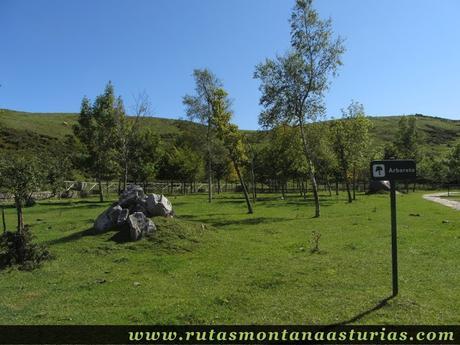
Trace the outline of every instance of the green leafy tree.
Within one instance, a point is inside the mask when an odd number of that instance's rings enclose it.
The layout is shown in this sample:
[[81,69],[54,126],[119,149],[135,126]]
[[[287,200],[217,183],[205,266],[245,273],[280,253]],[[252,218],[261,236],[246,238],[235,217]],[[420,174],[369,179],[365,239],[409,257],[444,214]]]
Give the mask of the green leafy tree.
[[137,132],[129,139],[131,148],[130,151],[128,175],[136,182],[140,182],[146,185],[148,181],[153,179],[156,177],[163,154],[163,151],[160,137],[154,132],[155,131],[147,126],[135,131]]
[[159,174],[163,177],[179,181],[183,183],[188,183],[196,181],[197,177],[202,174],[202,163],[201,156],[190,147],[185,147],[175,146],[166,152],[163,158]]
[[[152,139],[146,138],[142,130],[141,122],[144,117],[150,114],[151,108],[148,95],[144,92],[143,92],[134,97],[134,117],[128,117],[121,113],[118,119],[118,123],[116,127],[119,146],[118,150],[120,159],[121,166],[123,173],[123,189],[126,189],[128,182],[128,177],[130,172],[140,173],[143,175],[142,179],[139,175],[135,175],[134,179],[139,178],[144,183],[147,175],[151,175],[153,166],[150,161],[145,162],[146,166],[138,166],[139,162],[134,160],[139,159],[139,144],[149,146],[153,140],[159,139],[156,136]],[[146,143],[141,143],[138,139],[143,136],[146,140]],[[145,152],[145,150],[141,147],[141,151]],[[146,172],[150,170],[150,174]],[[145,172],[141,173],[142,169]]]
[[[370,143],[369,130],[372,124],[369,119],[365,116],[364,108],[362,104],[353,101],[346,109],[342,109],[342,119],[331,122],[331,141],[344,179],[346,184],[348,199],[350,203],[355,199],[354,194],[357,173],[362,167],[368,163],[368,155]],[[353,184],[353,198],[352,196],[350,185]]]
[[100,198],[101,203],[103,199],[102,181],[113,177],[119,170],[119,165],[118,161],[119,155],[119,126],[125,114],[123,103],[120,97],[116,98],[113,86],[109,81],[103,94],[97,97],[92,105],[86,96],[82,102],[81,109],[77,124],[73,128],[75,135],[82,144],[85,150],[84,168],[95,178],[99,184]]
[[44,182],[44,170],[39,161],[34,156],[14,155],[0,161],[0,188],[2,191],[13,195],[17,216],[17,230],[19,234],[24,234],[24,224],[23,209],[27,200],[29,200],[34,192],[39,191]]
[[207,69],[195,69],[193,73],[195,81],[195,95],[187,95],[183,97],[183,102],[186,107],[187,116],[192,120],[197,120],[206,126],[206,134],[203,142],[206,148],[207,158],[208,197],[208,201],[212,203],[212,157],[214,136],[212,122],[214,114],[213,104],[215,100],[215,91],[222,86],[221,82],[212,72]]
[[460,143],[456,143],[458,144],[454,146],[449,153],[447,160],[448,172],[448,176],[451,181],[455,183],[460,183]]
[[315,122],[325,111],[323,97],[329,85],[328,78],[335,74],[341,62],[340,58],[344,50],[342,38],[333,38],[331,20],[320,20],[318,13],[312,8],[312,0],[297,0],[290,19],[291,29],[291,40],[292,50],[284,56],[278,57],[274,60],[268,59],[263,63],[256,66],[255,78],[260,79],[262,96],[259,103],[265,108],[259,118],[260,125],[270,128],[283,123],[300,127],[303,153],[308,164],[315,204],[315,216],[320,217],[320,207],[312,150],[306,137],[305,126],[307,122]]
[[249,197],[246,185],[244,181],[240,168],[247,160],[246,152],[243,141],[243,138],[236,125],[230,123],[232,113],[230,109],[226,91],[221,88],[214,91],[214,99],[212,104],[213,112],[212,122],[216,129],[217,135],[223,142],[229,153],[229,156],[236,172],[242,188],[248,209],[248,213],[253,214],[253,209]]
[[268,163],[270,172],[275,180],[279,183],[283,197],[285,196],[285,187],[289,179],[292,178],[300,173],[304,160],[302,156],[298,154],[298,148],[301,144],[300,138],[296,129],[286,125],[282,125],[275,128],[271,131],[271,139],[265,150],[265,159]]
[[417,129],[416,120],[416,116],[402,116],[399,121],[398,125],[398,129],[396,141],[396,149],[398,154],[398,158],[403,159],[417,159],[419,146],[419,134]]
[[228,178],[232,172],[231,161],[228,156],[227,149],[223,145],[223,144],[220,140],[215,142],[213,153],[212,164],[213,175],[217,183],[217,193],[219,194],[221,191],[221,181]]
[[[326,184],[330,195],[332,194],[330,182],[331,178],[336,176],[338,168],[338,165],[336,157],[330,144],[329,127],[324,123],[313,123],[306,127],[306,137],[312,150],[312,159],[317,170],[317,174],[322,181]],[[309,169],[304,163],[299,170],[299,173],[302,178],[307,175]]]

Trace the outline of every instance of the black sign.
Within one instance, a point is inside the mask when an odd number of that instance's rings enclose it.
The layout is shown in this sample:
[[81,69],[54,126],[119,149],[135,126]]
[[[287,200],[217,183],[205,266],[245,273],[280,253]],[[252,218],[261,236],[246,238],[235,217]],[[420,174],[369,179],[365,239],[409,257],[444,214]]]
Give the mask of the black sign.
[[376,180],[386,180],[390,181],[401,180],[414,180],[416,177],[416,164],[414,160],[383,160],[379,161],[371,161],[371,179]]

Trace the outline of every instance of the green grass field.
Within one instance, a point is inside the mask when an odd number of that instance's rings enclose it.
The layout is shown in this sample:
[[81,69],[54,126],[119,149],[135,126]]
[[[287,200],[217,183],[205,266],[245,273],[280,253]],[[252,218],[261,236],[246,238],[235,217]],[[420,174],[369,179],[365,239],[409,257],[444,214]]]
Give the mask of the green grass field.
[[[399,253],[400,265],[400,295],[382,307],[372,310],[391,293],[389,199],[387,195],[365,196],[360,194],[356,203],[346,204],[344,196],[322,197],[322,217],[314,220],[312,201],[305,202],[295,195],[281,201],[277,196],[262,195],[255,207],[255,214],[247,216],[241,195],[229,194],[218,196],[213,204],[207,204],[205,195],[171,198],[177,213],[177,219],[156,219],[159,228],[156,238],[132,243],[119,243],[113,240],[114,232],[94,236],[88,231],[94,219],[109,203],[100,204],[93,200],[45,201],[25,211],[26,219],[39,241],[47,244],[56,258],[34,271],[29,272],[12,269],[0,272],[0,324],[333,324],[341,322],[372,324],[460,324],[460,212],[422,199],[422,192],[398,196]],[[319,253],[310,253],[312,231],[320,232]],[[14,208],[7,208],[7,221],[10,228],[14,226]]]

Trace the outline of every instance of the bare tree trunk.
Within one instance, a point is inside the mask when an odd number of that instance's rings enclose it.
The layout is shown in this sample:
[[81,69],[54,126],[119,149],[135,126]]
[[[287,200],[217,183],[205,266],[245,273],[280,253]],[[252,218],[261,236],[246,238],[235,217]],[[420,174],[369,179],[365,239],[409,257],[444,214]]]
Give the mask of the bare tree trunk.
[[252,195],[253,203],[255,203],[257,198],[256,195],[255,175],[254,172],[254,162],[252,158],[251,161],[251,179]]
[[309,166],[309,173],[312,184],[312,188],[315,205],[315,217],[320,217],[320,205],[319,201],[318,190],[315,174],[313,163],[310,158],[309,155],[306,139],[305,135],[302,121],[299,121],[300,128],[303,146],[304,152],[305,157]]
[[348,203],[352,203],[352,198],[350,185],[349,180],[348,178],[345,178],[346,189],[347,191],[348,199]]
[[307,190],[304,182],[304,178],[302,176],[301,182],[301,186],[303,198],[305,200],[307,200]]
[[5,214],[4,207],[2,207],[2,221],[3,229],[3,233],[6,233],[6,227]]
[[24,230],[23,208],[22,202],[16,198],[15,202],[16,206],[17,214],[17,230],[19,234],[23,234]]
[[128,163],[126,159],[124,166],[124,175],[123,186],[123,190],[126,190],[128,182]]
[[211,203],[212,201],[212,164],[211,143],[211,121],[209,118],[207,128],[207,135],[208,155],[208,202]]
[[354,167],[353,169],[352,180],[353,196],[353,200],[356,200],[356,171]]
[[220,179],[217,179],[217,194],[220,194],[221,192],[221,188]]
[[329,179],[327,176],[326,181],[327,187],[329,194],[329,196],[332,196],[332,191]]
[[336,176],[335,183],[335,191],[337,197],[339,194],[339,182]]
[[100,202],[104,202],[103,190],[102,183],[101,179],[99,177],[98,181],[99,191],[99,196]]
[[208,157],[208,202],[211,203],[212,201],[212,168],[211,157]]
[[249,199],[249,197],[247,189],[242,177],[238,166],[234,160],[233,164],[241,185],[243,190],[244,196],[247,204],[248,212],[249,214],[253,214],[253,209]]

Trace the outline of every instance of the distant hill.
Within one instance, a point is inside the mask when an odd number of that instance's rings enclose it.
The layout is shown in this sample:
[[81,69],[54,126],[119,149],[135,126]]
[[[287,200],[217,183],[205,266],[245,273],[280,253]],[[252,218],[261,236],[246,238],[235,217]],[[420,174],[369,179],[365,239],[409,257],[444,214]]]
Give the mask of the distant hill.
[[[31,113],[4,109],[0,109],[0,150],[12,150],[34,148],[44,148],[49,145],[57,145],[68,135],[72,135],[72,125],[76,122],[77,114],[73,113]],[[417,126],[422,136],[423,143],[428,150],[438,152],[444,151],[460,140],[460,121],[422,115],[412,115],[417,117]],[[399,116],[379,116],[370,118],[375,126],[370,131],[376,145],[383,145],[394,140],[398,126]],[[172,140],[181,132],[182,128],[189,126],[200,126],[189,121],[152,117],[146,117],[143,124],[149,126],[166,140]],[[257,131],[244,130],[244,132],[252,136]]]

